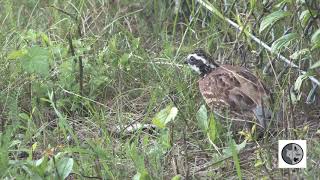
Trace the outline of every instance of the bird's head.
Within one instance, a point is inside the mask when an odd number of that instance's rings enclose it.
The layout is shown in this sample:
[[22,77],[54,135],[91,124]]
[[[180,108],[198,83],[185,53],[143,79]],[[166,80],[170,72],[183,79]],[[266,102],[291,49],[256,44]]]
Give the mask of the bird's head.
[[203,76],[210,72],[215,68],[219,66],[215,63],[215,62],[211,60],[210,56],[203,50],[201,49],[197,49],[199,50],[196,50],[192,53],[187,56],[185,63],[189,65],[189,67],[195,71],[202,76]]

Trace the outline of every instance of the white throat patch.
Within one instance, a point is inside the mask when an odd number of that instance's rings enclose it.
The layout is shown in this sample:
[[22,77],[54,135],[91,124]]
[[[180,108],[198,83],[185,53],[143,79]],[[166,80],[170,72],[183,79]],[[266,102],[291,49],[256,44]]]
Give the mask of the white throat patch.
[[197,72],[199,74],[201,74],[200,68],[195,65],[190,65],[189,63],[190,68]]

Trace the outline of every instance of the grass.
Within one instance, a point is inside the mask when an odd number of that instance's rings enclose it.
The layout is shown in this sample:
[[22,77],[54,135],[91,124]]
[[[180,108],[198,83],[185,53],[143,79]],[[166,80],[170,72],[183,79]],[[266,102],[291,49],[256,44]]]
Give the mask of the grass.
[[[0,3],[0,79],[0,178],[5,179],[21,178],[40,179],[88,179],[179,179],[183,177],[189,179],[249,178],[256,177],[269,179],[273,178],[298,176],[308,178],[318,178],[320,148],[318,143],[319,97],[311,106],[304,103],[311,86],[309,81],[300,78],[296,71],[276,62],[272,65],[271,74],[265,76],[261,70],[267,63],[275,60],[274,56],[249,40],[245,31],[240,35],[218,17],[213,16],[203,7],[191,0],[183,1],[178,7],[174,1],[152,0],[154,1],[128,0],[117,1],[89,0],[69,1],[51,0],[13,1],[5,0]],[[277,135],[257,141],[251,133],[243,132],[248,141],[235,143],[233,139],[238,139],[237,132],[232,132],[228,123],[223,123],[218,117],[213,118],[208,110],[203,109],[204,102],[199,94],[197,86],[197,76],[181,63],[188,53],[197,48],[204,48],[220,63],[246,66],[268,83],[275,96],[275,109],[283,110],[283,125],[277,126]],[[277,169],[276,152],[277,139],[308,139],[308,168],[300,170]],[[214,4],[224,15],[234,20],[239,24],[246,24],[248,31],[259,32],[255,29],[268,12],[262,12],[263,6],[259,1],[255,6],[248,6],[244,1],[234,2],[235,8],[224,12],[225,8],[232,6],[219,3]],[[303,48],[310,50],[309,59],[301,54],[296,62],[310,74],[319,77],[318,69],[309,70],[307,65],[313,64],[319,52],[308,44],[312,34],[307,34],[305,38],[299,38],[297,45],[287,44],[281,51],[286,57]],[[292,27],[284,21],[266,27],[265,32],[257,35],[270,45],[274,40],[269,37],[282,35],[283,27]],[[299,12],[305,10],[307,5],[288,4],[289,11],[300,6]],[[292,29],[299,34],[303,34],[303,29],[295,23]],[[308,32],[313,33],[317,27],[316,20]],[[130,130],[130,127],[147,125],[137,130]],[[271,4],[270,12],[278,8],[275,4]],[[294,85],[298,95],[289,90]],[[313,43],[318,41],[313,35]],[[215,124],[204,126],[206,122]],[[249,21],[244,23],[240,19]]]

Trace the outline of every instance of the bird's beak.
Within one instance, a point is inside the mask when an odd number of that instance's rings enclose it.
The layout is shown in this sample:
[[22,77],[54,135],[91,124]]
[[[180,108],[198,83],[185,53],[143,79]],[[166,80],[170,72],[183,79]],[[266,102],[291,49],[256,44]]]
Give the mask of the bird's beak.
[[183,60],[183,64],[188,64],[188,60],[187,58],[184,62]]

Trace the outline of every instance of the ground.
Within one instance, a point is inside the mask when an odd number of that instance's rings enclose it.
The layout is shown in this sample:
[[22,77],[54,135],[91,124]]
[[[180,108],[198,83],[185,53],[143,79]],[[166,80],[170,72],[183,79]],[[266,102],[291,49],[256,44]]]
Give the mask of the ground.
[[[275,56],[250,39],[247,33],[252,32],[270,45],[288,31],[298,33],[303,38],[296,38],[297,44],[286,40],[282,45],[278,44],[279,51],[287,57],[295,53],[298,58],[290,58],[302,69],[319,79],[319,70],[310,68],[319,53],[316,45],[317,35],[311,36],[319,26],[316,19],[311,24],[298,26],[295,17],[288,23],[290,16],[283,15],[289,19],[273,25],[266,25],[266,30],[259,31],[258,27],[268,14],[285,7],[289,13],[313,8],[313,4],[305,4],[266,2],[258,2],[253,6],[242,1],[212,3],[222,14],[238,23],[247,24],[249,29],[241,33],[195,1],[189,0],[178,3],[174,1],[113,0],[109,1],[97,0],[63,1],[57,0],[35,1],[6,1],[0,2],[0,48],[0,121],[0,177],[6,179],[30,178],[47,179],[55,178],[62,179],[127,179],[131,178],[144,179],[254,179],[290,179],[295,177],[315,179],[319,177],[320,155],[319,132],[320,107],[319,88],[315,92],[314,102],[306,103],[312,85],[310,80],[301,76],[294,68],[289,68]],[[274,95],[273,113],[282,112],[281,117],[275,116],[273,120],[279,122],[271,128],[272,132],[259,139],[249,132],[230,131],[230,122],[215,116],[213,112],[207,107],[198,90],[197,83],[198,76],[183,64],[185,57],[196,48],[205,49],[219,64],[232,64],[246,67],[265,82]],[[304,169],[277,169],[277,143],[278,139],[306,139],[308,143],[308,167]],[[299,49],[308,49],[297,55]]]

